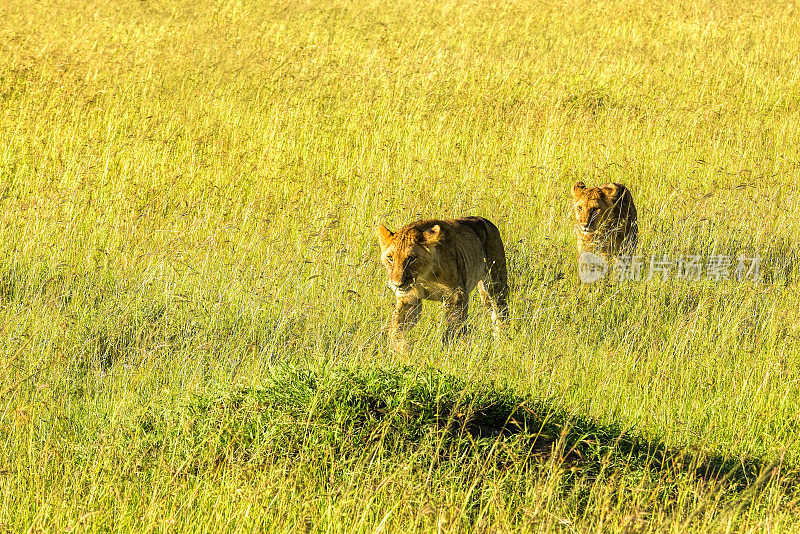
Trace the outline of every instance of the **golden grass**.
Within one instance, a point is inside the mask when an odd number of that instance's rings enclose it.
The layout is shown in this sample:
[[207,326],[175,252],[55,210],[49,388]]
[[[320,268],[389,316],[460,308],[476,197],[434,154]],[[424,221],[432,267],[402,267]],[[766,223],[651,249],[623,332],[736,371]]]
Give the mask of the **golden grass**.
[[[798,524],[796,477],[800,412],[797,188],[800,169],[800,20],[797,7],[779,2],[434,2],[38,1],[6,0],[0,7],[0,519],[8,531],[119,530],[306,530],[665,531],[795,531]],[[190,474],[181,462],[208,456],[213,434],[191,449],[178,429],[151,443],[134,431],[150,412],[175,415],[198,395],[263,384],[283,364],[334,376],[341,368],[394,369],[399,363],[377,333],[390,308],[372,232],[379,221],[393,228],[422,217],[450,217],[484,215],[498,224],[510,255],[513,323],[507,339],[492,343],[486,314],[473,305],[474,336],[451,348],[438,346],[439,315],[428,305],[407,370],[429,366],[475,383],[500,383],[580,416],[671,448],[762,465],[764,476],[723,488],[679,470],[668,476],[623,462],[600,475],[547,464],[534,474],[527,467],[481,472],[475,456],[462,468],[419,453],[406,461],[377,446],[352,444],[342,459],[325,448],[300,448],[296,457],[281,456],[279,426],[262,428],[267,461],[255,465],[244,460]],[[623,182],[632,190],[639,211],[642,254],[744,254],[764,257],[762,283],[651,281],[581,289],[576,280],[568,190],[578,178],[588,183]]]

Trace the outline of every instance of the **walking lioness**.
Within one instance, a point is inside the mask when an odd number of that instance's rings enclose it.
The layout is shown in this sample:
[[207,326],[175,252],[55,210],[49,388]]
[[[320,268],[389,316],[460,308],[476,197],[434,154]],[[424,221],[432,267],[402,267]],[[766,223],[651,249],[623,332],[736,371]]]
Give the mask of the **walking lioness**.
[[637,212],[630,191],[622,184],[611,183],[595,187],[587,188],[583,182],[577,182],[573,187],[573,197],[576,223],[576,232],[578,253],[589,252],[603,256],[607,259],[622,253],[631,254],[637,245]]
[[382,253],[381,258],[386,269],[388,286],[396,295],[396,305],[387,325],[393,348],[405,353],[409,346],[404,333],[418,321],[422,307],[422,299],[441,301],[446,311],[447,326],[444,335],[445,343],[460,332],[468,314],[469,293],[477,286],[484,304],[491,310],[496,329],[508,318],[507,297],[508,292],[506,260],[504,248],[498,228],[486,219],[478,217],[467,217],[456,219],[415,221],[393,233],[382,224],[377,227],[376,234]]

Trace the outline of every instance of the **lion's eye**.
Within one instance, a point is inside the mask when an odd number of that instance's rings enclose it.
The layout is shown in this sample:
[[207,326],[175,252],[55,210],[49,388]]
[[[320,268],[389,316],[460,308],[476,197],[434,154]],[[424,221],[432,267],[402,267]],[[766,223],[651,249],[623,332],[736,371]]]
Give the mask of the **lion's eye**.
[[386,259],[390,264],[393,263],[393,259],[392,255],[388,255],[387,254]]

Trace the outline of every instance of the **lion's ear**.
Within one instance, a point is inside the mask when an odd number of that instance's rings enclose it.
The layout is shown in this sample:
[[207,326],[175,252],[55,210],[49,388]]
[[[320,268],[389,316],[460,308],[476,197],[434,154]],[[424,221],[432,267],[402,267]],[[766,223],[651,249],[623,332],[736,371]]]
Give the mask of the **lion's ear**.
[[573,197],[575,197],[579,196],[582,191],[586,189],[586,186],[584,182],[580,181],[577,181],[573,186],[572,191]]
[[441,236],[441,227],[437,224],[423,232],[423,245],[432,245],[436,244],[439,240]]
[[626,187],[620,184],[613,183],[609,183],[604,185],[600,187],[601,192],[606,198],[609,203],[614,203],[620,198]]
[[380,246],[383,251],[390,245],[391,239],[394,234],[387,228],[381,223],[376,229],[375,233],[378,240]]

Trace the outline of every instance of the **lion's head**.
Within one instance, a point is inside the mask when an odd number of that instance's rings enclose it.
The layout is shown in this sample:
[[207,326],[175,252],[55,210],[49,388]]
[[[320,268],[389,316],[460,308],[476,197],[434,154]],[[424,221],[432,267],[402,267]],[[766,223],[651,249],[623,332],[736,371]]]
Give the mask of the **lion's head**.
[[430,226],[418,224],[403,228],[394,233],[383,225],[379,225],[376,230],[376,235],[381,248],[381,259],[387,271],[387,284],[398,296],[406,294],[413,290],[417,283],[429,276],[435,253],[435,246],[439,241],[441,229],[437,223]]
[[580,230],[585,233],[593,233],[606,224],[610,218],[611,212],[618,197],[620,186],[616,184],[608,184],[598,187],[587,188],[583,182],[577,182],[573,187],[573,199],[576,222]]

